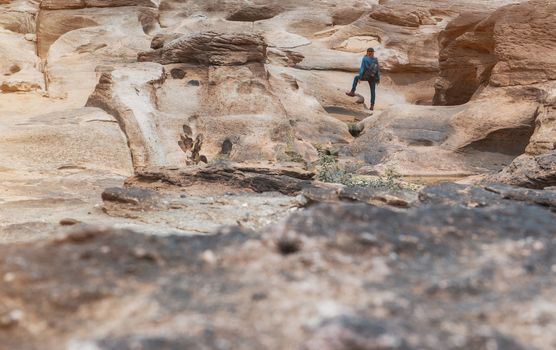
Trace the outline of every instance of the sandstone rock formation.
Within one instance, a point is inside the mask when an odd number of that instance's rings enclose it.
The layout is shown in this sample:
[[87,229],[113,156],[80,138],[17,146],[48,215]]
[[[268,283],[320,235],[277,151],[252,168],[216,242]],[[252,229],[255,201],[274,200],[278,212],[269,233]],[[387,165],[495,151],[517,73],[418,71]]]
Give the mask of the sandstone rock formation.
[[479,11],[479,13],[464,13],[449,23],[439,37],[439,43],[441,47],[439,60],[440,66],[440,78],[436,85],[437,91],[434,98],[434,103],[438,105],[452,105],[463,104],[469,101],[473,95],[482,84],[488,84],[492,69],[497,61],[494,51],[495,42],[493,37],[494,25],[472,31],[481,21],[485,20],[486,14]]
[[12,92],[30,92],[44,90],[44,78],[40,70],[40,61],[34,54],[34,43],[27,41],[23,35],[9,31],[0,31],[0,89],[3,93]]
[[278,6],[260,5],[246,5],[240,7],[228,15],[226,19],[230,21],[234,21],[253,22],[261,20],[269,19],[274,17],[280,13],[282,9]]
[[74,9],[96,7],[111,7],[134,6],[138,6],[157,7],[158,5],[156,1],[152,0],[68,0],[43,0],[40,4],[41,9],[52,10],[70,9]]
[[[260,1],[247,3],[240,1],[141,1],[41,1],[20,0],[2,3],[1,28],[2,107],[10,105],[10,99],[29,102],[35,107],[7,109],[5,115],[22,113],[27,118],[78,109],[84,106],[99,107],[110,113],[125,135],[134,168],[158,166],[181,167],[204,160],[209,162],[227,159],[234,161],[313,162],[319,158],[318,149],[339,149],[342,158],[364,161],[376,174],[393,167],[404,175],[468,175],[500,170],[516,159],[531,159],[554,151],[554,92],[550,43],[552,25],[549,2],[539,0],[523,3],[516,1],[475,1],[446,3],[441,1],[351,1],[333,5],[318,0],[309,6],[298,1]],[[383,68],[383,84],[379,90],[378,111],[371,115],[363,109],[369,94],[364,88],[355,102],[341,93],[348,87],[366,46],[375,46]],[[6,130],[14,127],[15,117],[3,120]],[[460,106],[440,108],[421,105],[434,103]],[[196,147],[186,147],[187,140],[197,141]],[[539,53],[522,56],[535,48]],[[435,93],[432,83],[438,77]]]
[[550,1],[538,0],[529,3],[502,8],[494,13],[492,20],[498,18],[494,33],[494,39],[496,43],[495,52],[499,62],[494,67],[491,78],[491,84],[498,86],[524,85],[538,83],[556,79],[556,67],[554,41],[553,33],[556,27],[554,10],[556,10],[556,4]]
[[[0,308],[0,348],[40,350],[203,349],[552,349],[556,347],[555,299],[556,141],[555,5],[549,0],[308,0],[0,0]],[[368,46],[376,48],[382,75],[375,111],[369,111],[369,86],[360,84],[355,98],[345,96]]]
[[[464,105],[460,108],[445,109],[435,108],[426,111],[404,106],[402,110],[390,109],[361,123],[358,128],[363,131],[358,140],[346,148],[344,153],[375,164],[380,163],[404,167],[411,163],[409,167],[401,170],[405,173],[427,173],[429,165],[434,163],[433,169],[449,169],[454,173],[479,173],[486,169],[497,170],[510,163],[512,159],[524,153],[535,154],[552,151],[554,134],[552,129],[553,93],[553,83],[549,81],[551,63],[543,59],[529,64],[530,56],[519,63],[523,70],[531,69],[531,80],[521,80],[516,63],[508,63],[514,56],[508,56],[506,47],[511,42],[514,51],[526,52],[533,41],[545,47],[544,29],[540,29],[538,41],[529,36],[530,32],[510,29],[514,26],[506,24],[513,18],[523,13],[543,21],[544,2],[533,2],[505,7],[491,14],[483,12],[464,13],[449,22],[445,29],[438,34],[440,46],[440,76],[436,84],[435,104]],[[392,10],[382,9],[370,18],[383,18],[400,26],[421,26],[418,15],[413,16],[413,22],[394,21],[393,16],[397,13]],[[437,134],[436,138],[425,137],[420,141],[415,141],[419,134]],[[427,116],[442,115],[433,121],[433,126],[427,125]],[[506,66],[516,67],[513,72],[502,73]]]
[[[198,34],[182,36],[169,41],[162,40],[162,46],[152,51],[139,53],[139,61],[155,61],[167,66],[170,71],[181,72],[172,80],[160,81],[161,89],[149,96],[157,96],[156,101],[150,101],[152,113],[150,118],[158,114],[164,119],[155,124],[166,123],[170,114],[174,114],[175,121],[170,130],[180,131],[182,127],[175,124],[181,122],[191,133],[191,137],[203,136],[203,153],[210,160],[216,157],[227,157],[233,160],[286,160],[288,153],[295,153],[308,160],[314,160],[316,156],[315,144],[335,142],[345,143],[351,138],[344,124],[326,115],[322,107],[312,106],[314,100],[304,94],[298,86],[292,86],[291,78],[279,70],[267,69],[263,64],[266,60],[266,44],[263,37],[249,34],[204,32]],[[104,106],[108,109],[114,109],[114,94],[103,92],[111,80],[107,78],[101,81],[88,103],[93,106]],[[184,119],[184,104],[178,105],[172,100],[180,93],[190,95],[189,115]],[[146,161],[144,157],[136,162],[137,166],[147,165],[180,164],[185,162],[177,159],[167,162]],[[173,154],[177,148],[178,142],[177,136],[174,143],[163,147],[161,154]],[[188,78],[188,89],[184,90],[178,78]],[[138,139],[131,130],[130,140]],[[191,100],[191,94],[198,96],[196,100]],[[159,141],[169,138],[158,136]],[[165,128],[158,133],[168,133]],[[149,139],[143,135],[143,143]],[[153,142],[158,146],[164,142]],[[134,108],[124,107],[126,111]],[[130,123],[137,123],[131,118]]]
[[510,165],[500,172],[487,178],[489,182],[500,182],[512,185],[524,187],[541,189],[556,186],[556,159],[555,152],[535,156],[529,155],[523,155],[515,159]]
[[24,34],[35,33],[35,29],[36,25],[34,14],[28,12],[24,12],[15,10],[4,10],[0,15],[0,27],[7,30],[17,33]]
[[[161,134],[167,131],[160,130],[161,126],[154,117],[154,96],[156,92],[156,86],[163,83],[165,76],[162,66],[155,64],[147,65],[132,65],[103,73],[95,90],[87,102],[87,106],[100,107],[107,111],[116,117],[127,138],[134,166],[139,167],[151,164],[160,166],[167,165],[166,158],[170,155],[162,149],[164,141],[169,142],[173,145],[177,142],[161,139]],[[174,137],[178,134],[176,130]]]
[[154,61],[162,64],[181,63],[193,63],[218,66],[223,65],[239,65],[254,62],[263,62],[266,58],[266,45],[263,38],[258,35],[239,33],[225,34],[213,32],[207,32],[181,37],[167,43],[161,48],[153,52],[144,53],[140,53],[138,57],[139,61]]
[[[285,222],[259,235],[240,229],[227,229],[207,237],[159,237],[100,229],[82,229],[53,241],[0,246],[0,271],[5,281],[0,287],[2,322],[0,340],[4,346],[29,349],[48,348],[149,349],[194,347],[199,349],[260,348],[347,349],[355,344],[363,349],[383,348],[484,349],[495,346],[506,349],[551,348],[555,343],[554,333],[546,331],[554,325],[548,307],[555,302],[551,268],[554,264],[554,215],[548,209],[512,201],[482,188],[444,185],[428,188],[422,195],[423,206],[402,212],[360,204],[322,205],[292,216]],[[40,325],[43,330],[40,336],[23,331]]]
[[[13,128],[18,112],[39,126],[35,117],[90,106],[105,109],[123,131],[135,169],[156,166],[181,167],[204,160],[209,162],[229,159],[233,161],[312,162],[320,158],[317,149],[339,149],[342,158],[363,161],[371,173],[382,173],[391,167],[406,175],[462,176],[500,170],[522,154],[506,172],[514,172],[521,159],[532,159],[554,151],[554,94],[551,55],[551,17],[542,15],[553,5],[539,0],[521,4],[517,1],[475,1],[445,3],[441,1],[350,1],[332,6],[318,0],[309,6],[298,1],[262,1],[247,3],[240,1],[160,1],[41,1],[20,0],[3,3],[0,17],[2,90],[1,106],[9,106],[12,100],[23,101],[33,108],[8,108],[3,123],[6,131]],[[378,111],[371,115],[362,108],[368,101],[368,89],[362,88],[356,101],[345,97],[342,92],[348,87],[367,46],[375,46],[383,69],[383,84],[379,90]],[[434,103],[462,106],[445,107],[413,106]],[[189,149],[184,142],[200,140]],[[521,54],[536,48],[540,54]]]
[[501,8],[490,15],[482,13],[469,13],[463,14],[447,26],[440,39],[441,48],[441,79],[438,84],[435,99],[436,104],[459,104],[467,102],[481,85],[506,86],[527,85],[554,80],[556,64],[553,60],[554,28],[554,3],[540,0]]
[[[99,79],[99,75],[96,71],[96,67],[105,65],[109,66],[119,63],[129,63],[136,60],[137,52],[149,48],[150,40],[144,32],[143,27],[139,20],[141,9],[137,7],[119,7],[115,8],[89,8],[73,10],[40,10],[38,22],[37,44],[39,56],[46,60],[45,75],[47,80],[48,92],[51,97],[75,100],[75,104],[84,105]],[[74,68],[70,71],[66,70],[67,65]]]

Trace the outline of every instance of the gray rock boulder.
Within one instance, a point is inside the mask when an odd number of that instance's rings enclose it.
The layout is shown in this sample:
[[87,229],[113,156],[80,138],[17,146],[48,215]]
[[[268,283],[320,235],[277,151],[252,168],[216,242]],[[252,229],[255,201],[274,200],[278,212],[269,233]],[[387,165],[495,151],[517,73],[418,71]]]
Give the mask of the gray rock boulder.
[[520,186],[529,188],[540,189],[556,185],[556,152],[536,156],[528,155],[523,155],[517,158],[507,167],[499,173],[487,177],[486,182],[498,182],[516,186]]

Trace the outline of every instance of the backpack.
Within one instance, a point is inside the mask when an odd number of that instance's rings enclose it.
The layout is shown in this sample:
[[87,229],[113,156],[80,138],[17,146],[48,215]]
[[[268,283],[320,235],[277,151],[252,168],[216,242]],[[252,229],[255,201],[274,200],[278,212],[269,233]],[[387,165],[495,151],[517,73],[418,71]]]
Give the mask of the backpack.
[[378,75],[379,65],[378,67],[378,62],[377,60],[373,60],[373,61],[363,74],[363,81],[371,81],[375,80]]

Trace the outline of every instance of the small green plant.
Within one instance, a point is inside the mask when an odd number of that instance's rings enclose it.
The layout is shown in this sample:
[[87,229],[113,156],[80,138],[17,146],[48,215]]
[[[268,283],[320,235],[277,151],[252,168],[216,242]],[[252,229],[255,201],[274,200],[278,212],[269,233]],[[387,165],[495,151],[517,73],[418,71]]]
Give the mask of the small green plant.
[[317,166],[325,166],[337,163],[338,153],[338,151],[336,151],[325,148],[321,145],[316,144],[315,147],[318,153],[319,158],[318,158],[317,162]]
[[289,133],[285,135],[286,141],[285,145],[278,146],[276,150],[278,160],[288,162],[301,163],[305,166],[307,166],[307,163],[303,155],[299,153],[296,149],[295,144],[295,138],[293,134]]
[[384,187],[387,189],[395,191],[404,189],[403,183],[401,181],[401,174],[393,167],[388,167],[385,172],[384,176],[380,176],[378,179],[378,187]]
[[317,180],[329,183],[337,183],[348,186],[352,185],[354,174],[358,169],[358,167],[352,164],[338,164],[338,150],[330,150],[317,145],[316,147],[319,157],[315,165],[317,172]]
[[384,175],[369,180],[365,179],[359,182],[358,186],[369,187],[384,190],[392,192],[407,191],[417,191],[420,187],[414,184],[404,182],[401,175],[394,166],[389,166],[385,171]]
[[286,150],[285,153],[286,157],[286,161],[298,163],[305,163],[305,160],[302,155],[292,150]]
[[414,191],[418,189],[418,185],[408,184],[402,181],[402,175],[393,167],[386,168],[385,175],[370,179],[362,177],[357,175],[357,171],[361,168],[362,164],[353,162],[348,162],[341,165],[338,161],[338,153],[320,147],[316,147],[319,154],[319,158],[315,165],[317,173],[317,180],[324,182],[342,184],[348,187],[368,187],[381,190],[386,190],[392,192],[396,192],[405,190]]
[[228,162],[230,159],[229,155],[228,154],[224,154],[220,153],[216,155],[209,161],[209,164],[214,165],[215,165]]

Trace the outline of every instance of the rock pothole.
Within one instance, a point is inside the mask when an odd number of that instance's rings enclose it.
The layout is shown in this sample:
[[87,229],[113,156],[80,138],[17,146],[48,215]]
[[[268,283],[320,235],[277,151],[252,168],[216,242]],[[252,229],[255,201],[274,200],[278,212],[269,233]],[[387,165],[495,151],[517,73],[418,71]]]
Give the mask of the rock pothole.
[[233,144],[231,140],[227,138],[223,141],[221,149],[220,154],[223,155],[229,156],[231,154],[233,146]]
[[364,124],[360,123],[350,123],[349,125],[348,123],[348,128],[351,135],[356,138],[359,137],[364,130]]
[[9,72],[10,74],[14,74],[19,72],[21,71],[21,67],[19,65],[15,64],[13,65],[9,68]]
[[524,154],[534,130],[534,125],[533,125],[497,130],[489,134],[484,138],[474,142],[464,148],[463,151],[473,152],[474,151],[479,152],[496,153],[516,157],[522,154]]
[[183,79],[186,75],[186,71],[182,69],[178,68],[172,68],[170,72],[172,78],[175,79]]
[[338,106],[328,106],[324,107],[325,111],[332,116],[337,119],[344,122],[349,123],[358,122],[363,120],[371,115],[371,111],[367,112],[352,110],[344,107]]

